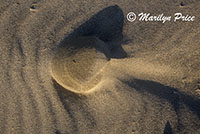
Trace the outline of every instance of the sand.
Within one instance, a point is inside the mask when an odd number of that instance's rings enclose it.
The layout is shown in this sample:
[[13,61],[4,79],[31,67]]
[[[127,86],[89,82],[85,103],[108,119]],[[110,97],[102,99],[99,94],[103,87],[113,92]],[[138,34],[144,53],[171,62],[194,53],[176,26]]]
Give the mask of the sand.
[[[85,0],[81,1],[75,0],[42,0],[10,1],[0,0],[0,89],[0,134],[109,134],[145,134],[176,133],[180,134],[187,133],[197,134],[200,133],[200,98],[199,94],[200,84],[200,14],[200,2],[197,0],[186,1],[170,0],[163,1],[157,0],[152,1],[146,0],[135,1],[131,0],[123,1],[115,1]],[[96,86],[84,94],[78,94],[64,88],[53,79],[51,73],[51,60],[58,46],[67,39],[79,37],[80,36],[95,36],[105,43],[110,51],[110,59],[105,68],[101,70],[104,76]],[[177,12],[194,15],[197,17],[194,22],[138,22],[140,21],[129,22],[126,18],[126,14],[131,11],[136,13],[145,12],[149,12],[153,14],[161,14],[172,15]]]
[[106,56],[110,54],[109,49],[105,43],[96,37],[88,36],[82,36],[84,37],[79,37],[71,39],[68,40],[59,45],[58,46],[55,51],[53,58],[52,56],[51,67],[51,75],[54,80],[63,87],[75,93],[80,93],[84,94],[84,93],[89,91],[98,84],[101,80],[103,76],[104,72],[101,71],[107,64],[110,59],[111,58]]

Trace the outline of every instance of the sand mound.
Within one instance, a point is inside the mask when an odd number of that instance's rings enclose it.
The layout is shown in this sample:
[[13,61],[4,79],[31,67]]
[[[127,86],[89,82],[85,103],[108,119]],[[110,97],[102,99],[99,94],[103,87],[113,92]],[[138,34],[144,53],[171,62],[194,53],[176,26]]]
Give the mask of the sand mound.
[[70,39],[68,41],[61,45],[56,49],[55,54],[52,60],[51,66],[51,70],[52,76],[60,85],[69,90],[78,93],[84,93],[84,92],[89,90],[95,86],[101,79],[103,74],[99,71],[106,65],[107,61],[108,63],[109,57],[106,57],[104,53],[109,54],[108,49],[106,49],[106,44],[102,41],[95,37],[80,37],[76,38]]

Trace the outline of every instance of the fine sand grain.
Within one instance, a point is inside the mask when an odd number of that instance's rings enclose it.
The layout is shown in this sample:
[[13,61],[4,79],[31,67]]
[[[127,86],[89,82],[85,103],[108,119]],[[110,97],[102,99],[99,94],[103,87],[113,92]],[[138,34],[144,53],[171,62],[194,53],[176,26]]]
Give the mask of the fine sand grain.
[[[200,0],[162,0],[137,0],[117,0],[104,1],[96,0],[0,0],[0,116],[0,134],[173,134],[200,134],[200,96],[199,92],[200,86]],[[84,72],[80,79],[77,74],[71,77],[81,83],[85,81],[84,76],[92,76],[100,70],[103,75],[91,90],[84,91],[84,94],[74,93],[69,88],[65,87],[53,78],[51,70],[52,60],[59,45],[68,40],[81,37],[91,36],[100,40],[104,43],[109,51],[109,56],[110,60],[105,62],[107,66],[100,68],[93,68],[93,62],[87,61],[90,64],[81,64],[83,70],[89,66],[91,73]],[[175,23],[173,21],[164,23],[160,22],[132,22],[127,21],[126,16],[131,11],[136,13],[145,12],[149,12],[152,14],[159,14],[172,15],[177,12],[184,14],[196,15],[195,22],[183,22],[179,21]],[[72,67],[69,73],[74,74],[77,70]],[[94,49],[84,49],[88,52],[94,52]],[[95,59],[86,54],[90,60]],[[78,91],[77,87],[81,85],[77,85],[74,90]],[[81,70],[80,66],[74,66]],[[81,59],[79,54],[76,56]],[[97,55],[95,53],[90,56]],[[69,60],[73,62],[73,58]]]

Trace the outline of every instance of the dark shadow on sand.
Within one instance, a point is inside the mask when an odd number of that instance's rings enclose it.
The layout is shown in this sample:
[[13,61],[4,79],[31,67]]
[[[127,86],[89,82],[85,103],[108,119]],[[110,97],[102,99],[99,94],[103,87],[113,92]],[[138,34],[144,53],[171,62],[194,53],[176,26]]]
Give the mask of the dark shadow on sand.
[[70,34],[64,39],[61,41],[60,45],[62,45],[66,43],[66,41],[72,38],[74,38],[82,36],[93,36],[97,37],[103,41],[105,42],[110,54],[109,55],[110,57],[108,58],[124,58],[128,56],[121,46],[123,41],[123,35],[122,33],[124,20],[124,16],[122,11],[119,6],[115,5],[116,6],[110,6],[102,10],[96,14],[94,15],[87,21],[81,25]]
[[[180,131],[184,129],[184,127],[181,121],[179,120],[181,119],[180,112],[181,108],[181,104],[183,104],[189,108],[196,116],[197,114],[198,119],[200,119],[200,100],[197,98],[193,96],[191,96],[181,92],[177,89],[172,87],[166,86],[162,84],[152,81],[146,80],[142,80],[133,78],[132,80],[126,81],[122,81],[127,84],[131,87],[133,88],[140,93],[144,95],[147,93],[155,96],[160,98],[162,101],[163,99],[167,101],[172,105],[177,116],[177,120],[178,122],[177,126],[177,130]],[[168,125],[165,127],[169,128],[169,124],[165,124]],[[169,134],[171,134],[170,132]]]
[[173,134],[171,126],[168,120],[166,124],[165,123],[164,134]]
[[126,81],[125,83],[129,85],[131,87],[135,89],[139,92],[142,93],[147,92],[160,98],[160,99],[164,99],[172,104],[173,107],[175,111],[178,115],[178,112],[180,108],[180,104],[182,103],[186,105],[190,110],[200,118],[200,101],[199,99],[181,92],[178,89],[163,85],[159,83],[152,81],[136,79],[132,79],[132,81]]

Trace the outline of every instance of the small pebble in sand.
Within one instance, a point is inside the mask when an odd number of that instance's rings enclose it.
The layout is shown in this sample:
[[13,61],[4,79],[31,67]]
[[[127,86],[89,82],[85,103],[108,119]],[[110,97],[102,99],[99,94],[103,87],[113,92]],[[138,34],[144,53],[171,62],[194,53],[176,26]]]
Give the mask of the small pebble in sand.
[[35,12],[39,11],[38,10],[37,3],[33,3],[30,7],[30,11]]
[[180,4],[181,7],[185,6],[185,5],[182,1]]

